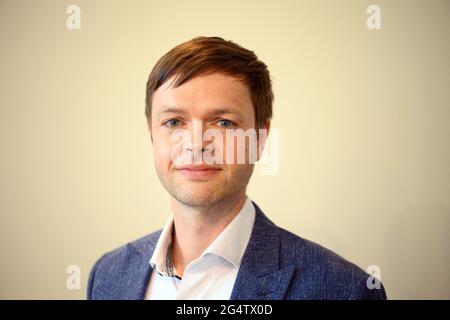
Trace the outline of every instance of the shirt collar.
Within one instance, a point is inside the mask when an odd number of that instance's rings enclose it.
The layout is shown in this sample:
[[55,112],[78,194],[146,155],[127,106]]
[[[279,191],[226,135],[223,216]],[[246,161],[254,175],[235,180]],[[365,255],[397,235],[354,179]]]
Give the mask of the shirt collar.
[[[246,197],[246,200],[241,210],[202,254],[200,259],[203,259],[206,255],[211,254],[219,256],[231,263],[234,267],[238,268],[250,238],[255,218],[255,209],[253,204],[249,197]],[[165,224],[161,233],[150,261],[151,266],[156,269],[159,274],[166,276],[175,276],[170,254],[172,242],[173,222],[174,222],[172,214]]]
[[156,268],[157,272],[164,276],[174,276],[173,267],[170,254],[172,245],[173,219],[173,215],[171,215],[168,220],[165,224],[163,228],[157,243],[150,261],[152,268]]

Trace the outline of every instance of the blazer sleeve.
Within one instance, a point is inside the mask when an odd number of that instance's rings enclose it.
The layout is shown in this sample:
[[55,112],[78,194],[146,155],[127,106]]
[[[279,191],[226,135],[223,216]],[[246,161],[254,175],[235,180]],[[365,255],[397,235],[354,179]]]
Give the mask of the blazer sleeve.
[[94,290],[95,278],[98,267],[105,255],[104,255],[100,258],[99,258],[93,266],[90,272],[87,289],[87,300],[93,300],[97,299],[95,297]]

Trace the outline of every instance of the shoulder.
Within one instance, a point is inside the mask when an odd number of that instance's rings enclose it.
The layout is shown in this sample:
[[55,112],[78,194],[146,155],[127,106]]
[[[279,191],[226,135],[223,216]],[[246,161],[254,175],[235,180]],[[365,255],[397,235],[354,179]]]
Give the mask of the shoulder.
[[149,260],[158,240],[161,230],[159,230],[138,239],[130,242],[104,254],[97,260],[93,267],[93,271],[97,271],[100,269],[103,271],[114,271],[115,268],[120,268],[123,263],[124,263],[136,255],[143,256],[149,256]]
[[[113,292],[115,288],[120,282],[125,271],[133,269],[136,266],[147,265],[142,263],[146,259],[149,261],[157,242],[161,232],[161,230],[159,230],[131,242],[130,242],[104,254],[97,260],[90,271],[87,292],[87,299],[95,299],[102,295],[108,296],[108,292]],[[99,292],[103,292],[105,294],[99,294]]]
[[[278,231],[280,239],[280,264],[283,266],[290,265],[294,265],[297,272],[293,276],[291,288],[291,293],[293,298],[332,299],[386,299],[386,297],[383,285],[379,283],[379,289],[374,288],[370,290],[367,284],[373,278],[358,266],[332,251],[312,241],[303,238],[291,232],[279,227],[274,226]],[[308,291],[303,289],[308,287]]]

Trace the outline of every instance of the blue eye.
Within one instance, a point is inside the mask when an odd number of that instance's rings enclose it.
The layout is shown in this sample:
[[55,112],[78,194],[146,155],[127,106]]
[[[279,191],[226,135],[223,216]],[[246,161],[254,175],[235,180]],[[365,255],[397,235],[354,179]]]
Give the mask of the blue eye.
[[171,119],[167,121],[163,124],[166,126],[171,127],[175,127],[179,125],[180,125],[181,121],[178,119]]
[[218,121],[220,127],[224,128],[228,128],[233,126],[233,124],[230,120],[222,119]]

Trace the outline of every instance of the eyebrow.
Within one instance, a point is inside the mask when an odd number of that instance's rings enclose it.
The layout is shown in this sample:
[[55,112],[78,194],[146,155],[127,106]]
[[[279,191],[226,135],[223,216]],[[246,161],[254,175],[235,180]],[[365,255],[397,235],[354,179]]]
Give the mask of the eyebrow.
[[[220,107],[207,112],[208,115],[214,115],[231,114],[235,114],[243,118],[243,115],[239,109],[235,108],[224,108]],[[159,112],[158,113],[158,117],[159,117],[164,114],[171,113],[182,114],[186,114],[186,110],[182,108],[176,107],[165,107],[164,109]]]

